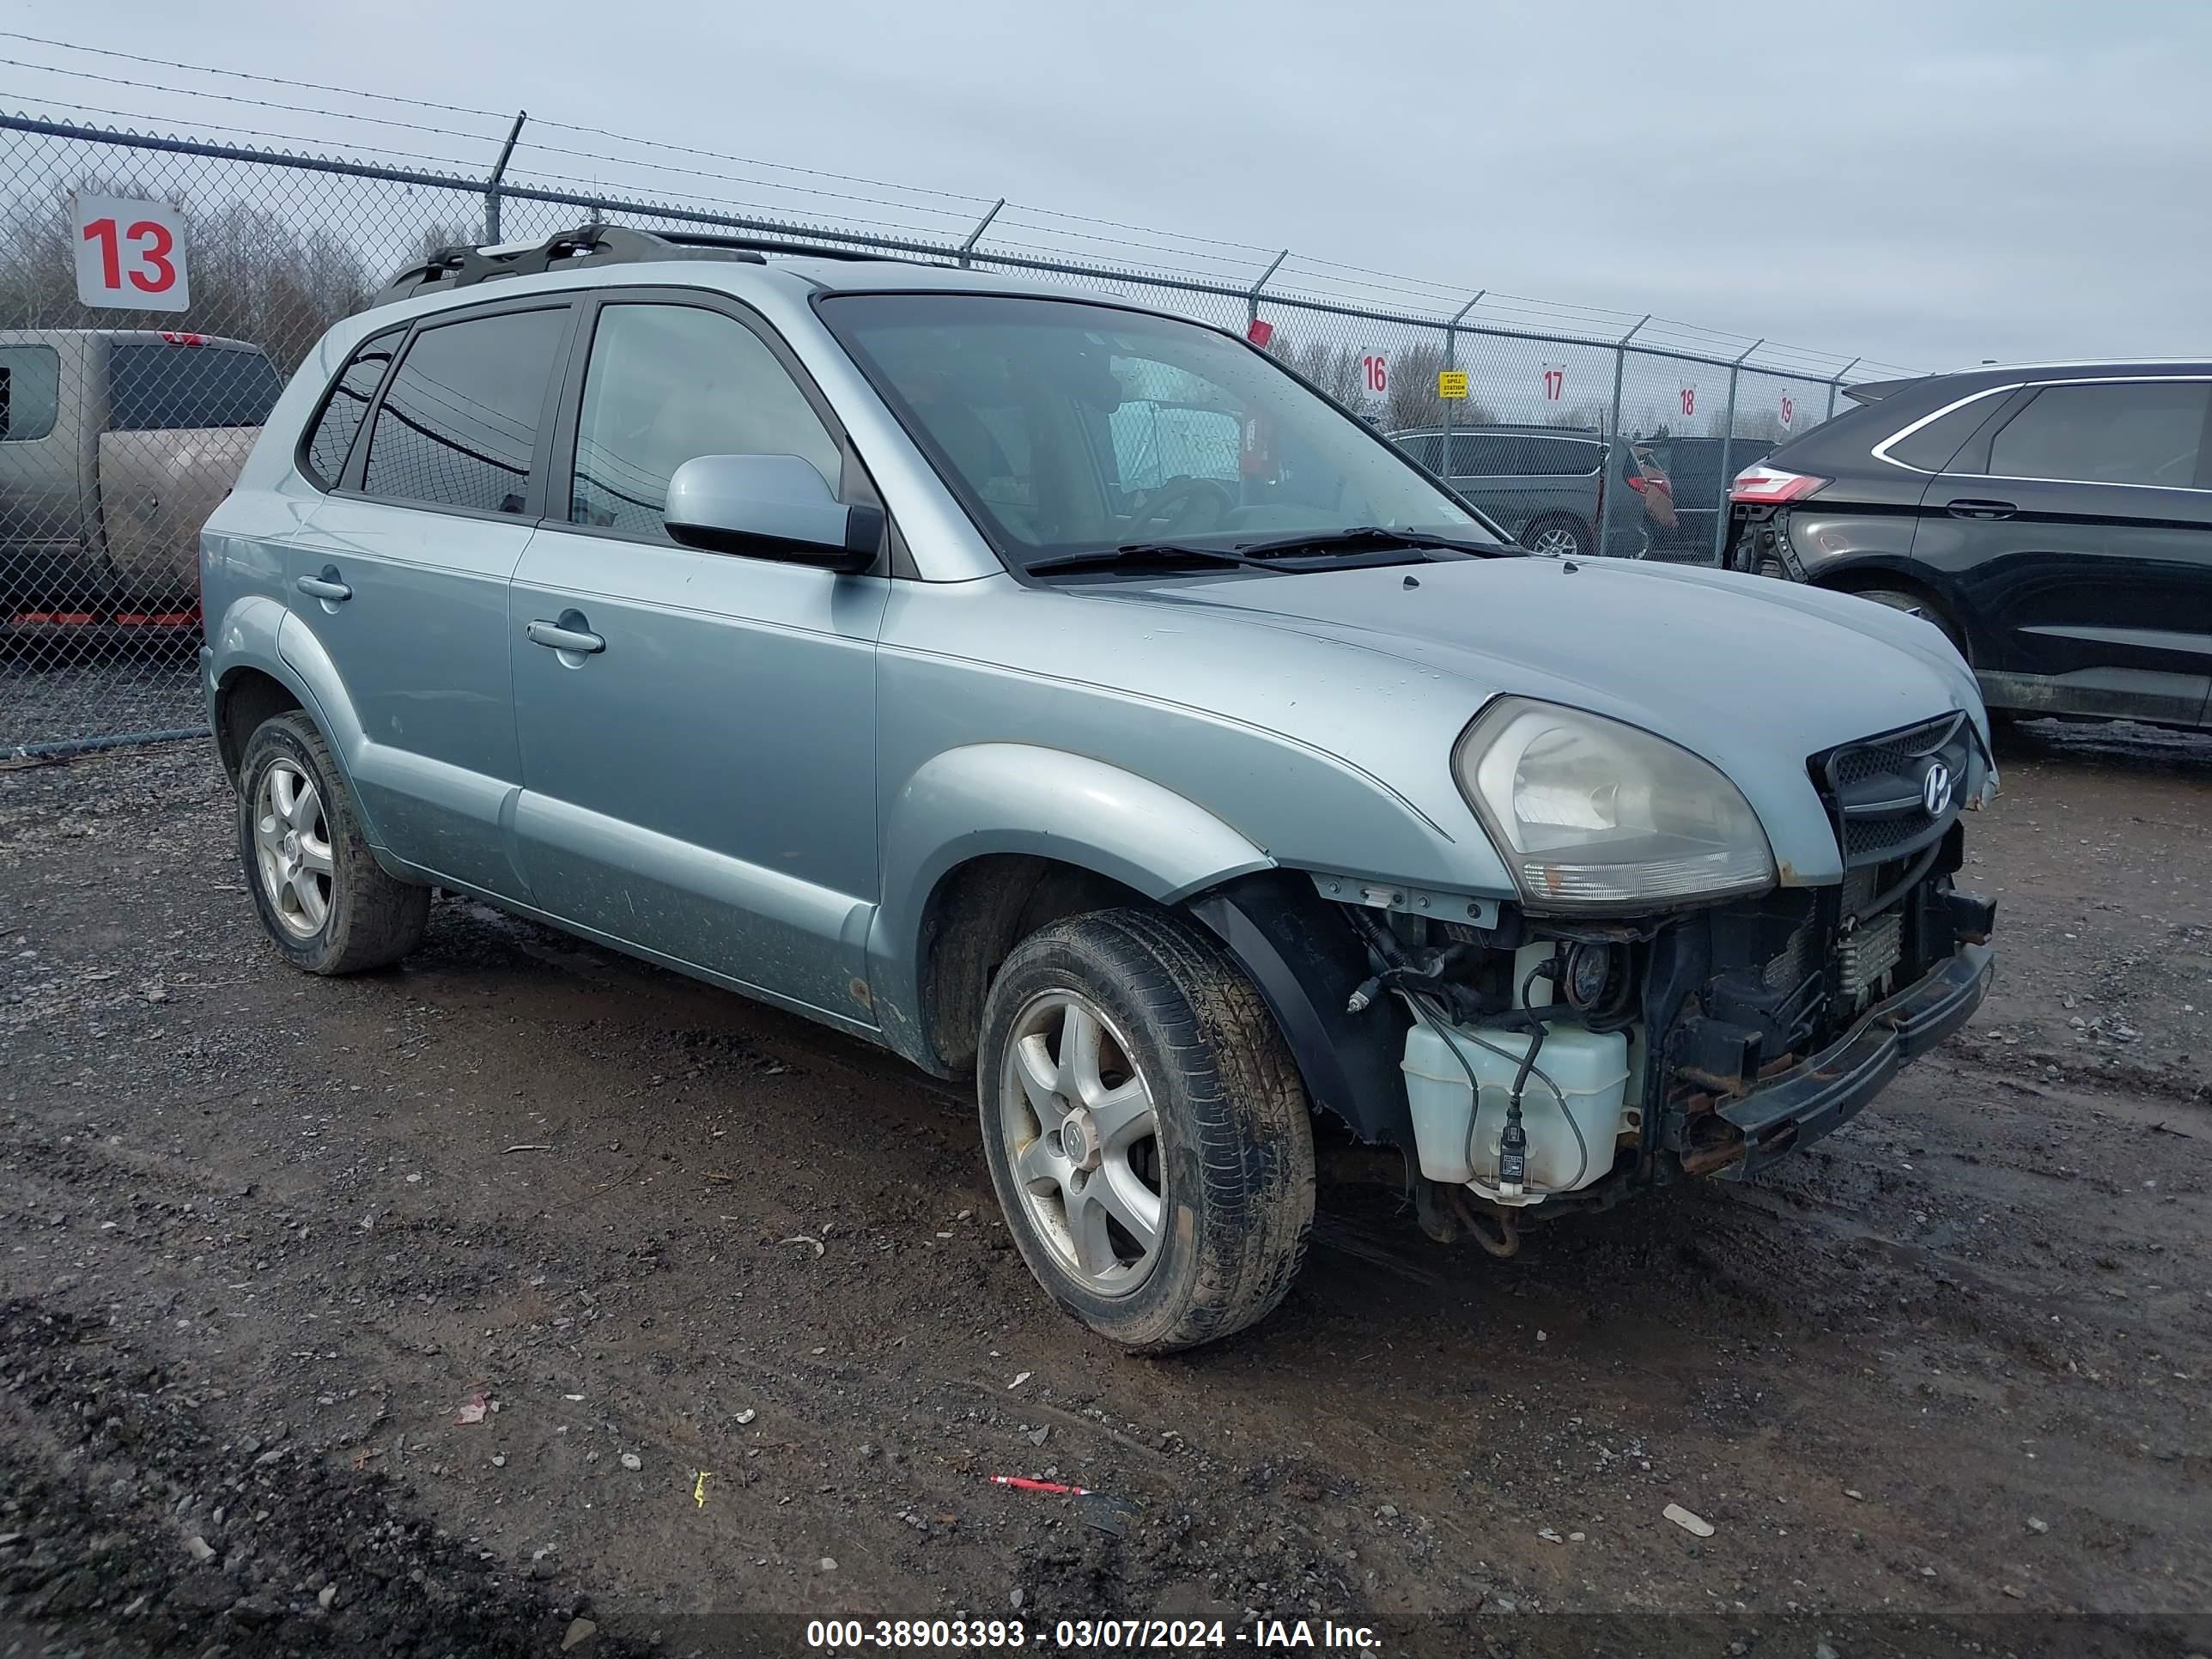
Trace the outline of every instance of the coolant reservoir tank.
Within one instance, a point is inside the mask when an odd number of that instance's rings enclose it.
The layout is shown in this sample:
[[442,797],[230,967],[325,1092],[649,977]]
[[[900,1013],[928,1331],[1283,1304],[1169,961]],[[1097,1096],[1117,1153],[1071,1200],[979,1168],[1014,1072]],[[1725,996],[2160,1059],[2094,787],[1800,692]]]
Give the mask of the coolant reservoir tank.
[[[1533,1037],[1530,1033],[1456,1026],[1442,1028],[1418,1020],[1408,1034],[1403,1062],[1419,1166],[1425,1176],[1443,1182],[1473,1185],[1494,1198],[1502,1132],[1516,1072]],[[1550,1025],[1522,1093],[1522,1121],[1529,1146],[1523,1203],[1587,1186],[1611,1170],[1626,1107],[1628,1038],[1625,1032],[1594,1033],[1573,1024]]]

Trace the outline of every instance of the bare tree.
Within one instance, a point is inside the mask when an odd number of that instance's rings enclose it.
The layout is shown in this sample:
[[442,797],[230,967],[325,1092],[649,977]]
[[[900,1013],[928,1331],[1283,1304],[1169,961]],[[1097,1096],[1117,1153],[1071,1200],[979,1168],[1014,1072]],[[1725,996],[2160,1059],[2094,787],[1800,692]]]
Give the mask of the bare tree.
[[1292,370],[1304,377],[1336,401],[1356,411],[1364,411],[1369,401],[1364,382],[1365,372],[1358,349],[1314,337],[1292,343],[1279,330],[1267,348]]
[[185,215],[191,306],[185,313],[153,313],[83,306],[76,291],[70,190],[58,190],[52,199],[20,201],[0,227],[0,325],[16,327],[113,328],[158,327],[242,339],[259,345],[284,374],[294,369],[331,324],[363,307],[371,295],[370,279],[360,252],[326,229],[301,228],[269,209],[242,201],[202,204],[127,176],[86,176],[73,188],[88,193],[169,201]]
[[1387,429],[1395,431],[1440,426],[1444,422],[1448,408],[1454,427],[1469,427],[1496,423],[1496,410],[1474,396],[1448,402],[1438,395],[1437,382],[1446,362],[1442,342],[1419,341],[1389,353],[1383,422]]

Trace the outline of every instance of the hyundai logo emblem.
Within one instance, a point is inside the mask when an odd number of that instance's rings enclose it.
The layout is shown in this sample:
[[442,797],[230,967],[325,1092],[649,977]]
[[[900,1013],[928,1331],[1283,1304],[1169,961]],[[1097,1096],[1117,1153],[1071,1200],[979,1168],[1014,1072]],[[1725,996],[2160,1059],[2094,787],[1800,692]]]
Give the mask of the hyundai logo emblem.
[[1923,777],[1922,795],[1923,807],[1930,818],[1940,818],[1948,811],[1953,798],[1953,779],[1948,766],[1939,760],[1929,763]]

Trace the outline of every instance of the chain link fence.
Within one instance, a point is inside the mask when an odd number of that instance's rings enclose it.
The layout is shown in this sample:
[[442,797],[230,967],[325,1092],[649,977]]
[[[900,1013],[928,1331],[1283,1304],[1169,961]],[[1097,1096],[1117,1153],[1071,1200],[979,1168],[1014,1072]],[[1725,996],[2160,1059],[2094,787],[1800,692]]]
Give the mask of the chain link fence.
[[[1284,252],[1237,272],[1235,253],[1193,253],[1179,270],[1145,264],[1146,252],[1186,252],[1080,230],[1038,244],[1048,214],[991,205],[974,223],[897,224],[712,210],[674,200],[542,183],[508,173],[520,119],[483,179],[21,117],[0,118],[0,757],[43,755],[189,735],[203,731],[197,672],[197,528],[233,480],[281,386],[331,323],[362,307],[389,273],[445,245],[537,241],[584,222],[732,231],[951,261],[1119,295],[1244,333],[1410,449],[1526,543],[1548,549],[1711,563],[1720,555],[1728,480],[1778,441],[1831,415],[1851,364],[1649,319],[1615,330],[1613,319],[1479,292],[1448,305],[1438,289]],[[169,314],[86,307],[78,300],[76,195],[173,204],[188,250],[190,307]],[[1197,469],[1206,433],[1171,427],[1146,434],[1139,447],[1164,477]]]

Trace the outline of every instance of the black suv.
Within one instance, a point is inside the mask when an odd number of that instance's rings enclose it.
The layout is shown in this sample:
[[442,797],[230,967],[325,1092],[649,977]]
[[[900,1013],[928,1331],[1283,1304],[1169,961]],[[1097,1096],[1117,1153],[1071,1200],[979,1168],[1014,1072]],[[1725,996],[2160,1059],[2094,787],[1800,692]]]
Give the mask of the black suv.
[[1848,388],[1858,404],[1739,474],[1731,490],[1730,565],[1917,609],[1948,635],[1975,670],[1990,708],[2014,714],[2129,718],[2180,726],[2212,726],[2212,361],[2082,363],[1998,368]]

